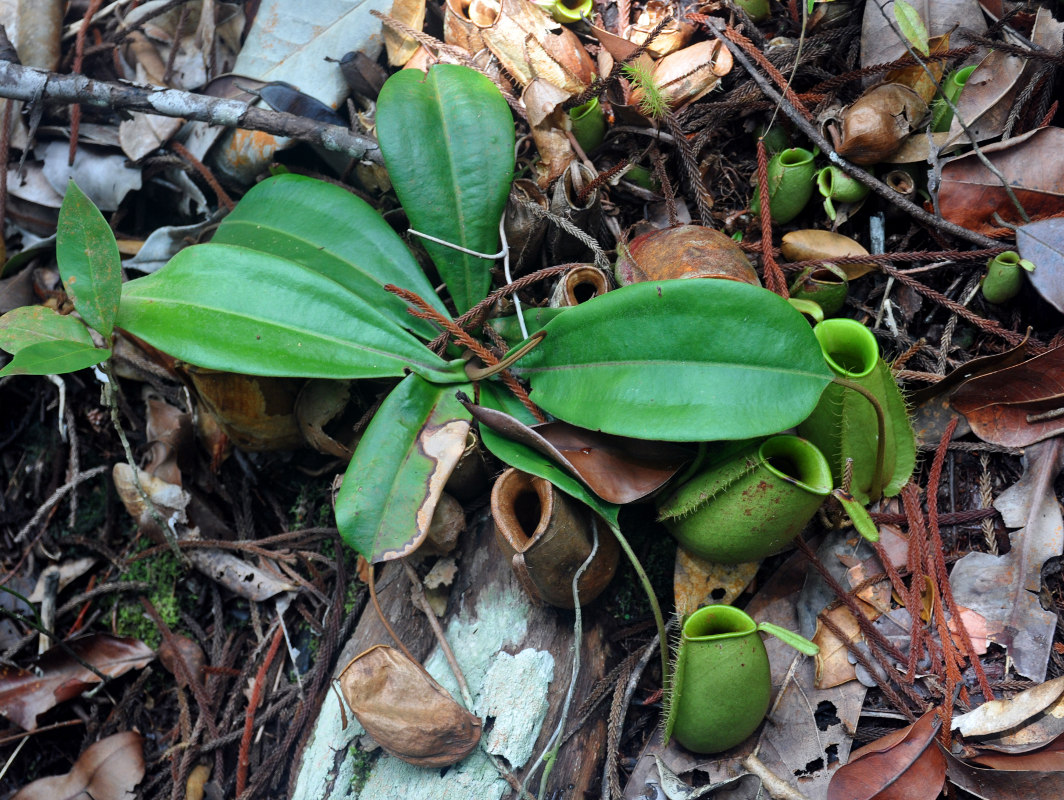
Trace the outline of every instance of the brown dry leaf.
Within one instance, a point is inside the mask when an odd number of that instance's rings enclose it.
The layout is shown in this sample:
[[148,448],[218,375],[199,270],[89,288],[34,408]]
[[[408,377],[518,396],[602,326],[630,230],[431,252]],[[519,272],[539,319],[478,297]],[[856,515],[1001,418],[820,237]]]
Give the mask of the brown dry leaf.
[[918,405],[933,397],[949,392],[969,379],[1021,363],[1027,358],[1027,337],[1015,348],[1002,353],[974,358],[947,374],[943,379],[928,387],[907,394],[907,401],[913,405]]
[[339,676],[342,694],[356,717],[372,738],[388,753],[417,766],[440,768],[454,764],[469,755],[480,740],[482,721],[462,707],[420,666],[395,649],[378,644],[352,659]]
[[303,435],[294,412],[296,400],[304,381],[299,379],[249,376],[183,365],[181,372],[191,379],[202,407],[214,417],[231,441],[242,449],[256,451],[293,449],[303,444]]
[[638,16],[635,24],[627,28],[624,32],[625,38],[637,45],[642,45],[647,39],[654,27],[667,17],[671,17],[654,40],[646,49],[654,58],[661,58],[684,47],[693,35],[695,27],[675,17],[672,5],[661,0],[649,0]]
[[946,776],[946,759],[934,740],[941,723],[937,709],[931,709],[910,726],[890,734],[855,751],[847,763],[836,770],[829,786],[826,800],[932,800],[941,792]]
[[1018,482],[994,501],[1008,527],[1023,527],[1010,533],[1012,547],[1008,554],[998,556],[980,552],[970,552],[956,562],[949,577],[955,601],[983,616],[988,623],[987,638],[1008,648],[1018,673],[1037,682],[1044,681],[1058,615],[1042,608],[1038,596],[1041,589],[1041,568],[1047,559],[1060,555],[1064,549],[1064,521],[1052,485],[1061,469],[1062,440],[1056,438],[1027,448],[1025,455],[1025,473]]
[[[818,615],[815,633],[812,640],[820,647],[820,651],[815,657],[815,688],[825,689],[840,685],[856,678],[855,666],[849,662],[846,642],[855,642],[861,639],[861,633],[857,620],[845,606],[838,606],[822,613],[846,635],[846,640],[838,638],[822,621]],[[878,612],[862,602],[860,606],[870,619],[878,618]]]
[[1056,218],[1021,226],[1016,231],[1017,248],[1021,256],[1035,264],[1035,270],[1027,275],[1030,282],[1042,297],[1064,314],[1064,242],[1064,219]]
[[109,678],[115,678],[132,669],[144,668],[156,655],[147,645],[136,639],[100,634],[93,634],[59,646],[52,647],[36,659],[33,669],[28,670],[10,667],[0,667],[0,714],[28,731],[37,728],[37,717],[58,704],[79,696],[85,689],[100,683],[102,679],[77,660],[90,664],[98,671]]
[[529,0],[472,0],[467,11],[469,19],[477,26],[486,45],[499,60],[510,75],[524,88],[536,78],[544,79],[571,95],[579,93],[589,85],[595,73],[593,62],[576,35],[568,29],[553,21],[544,11]]
[[[883,80],[888,83],[897,83],[907,86],[915,91],[926,103],[930,103],[937,93],[937,87],[936,82],[940,82],[943,75],[943,61],[935,61],[924,64],[918,64],[908,67],[889,71],[884,76]],[[949,48],[949,33],[941,36],[932,37],[928,42],[930,54],[936,54],[946,52]],[[933,74],[933,79],[928,74],[928,70]]]
[[[1046,126],[1009,140],[982,147],[982,152],[1010,184],[1017,199],[1032,221],[1064,213],[1064,129]],[[1004,230],[992,218],[996,212],[1006,223],[1019,224],[1024,222],[997,177],[986,168],[973,152],[944,162],[939,199],[942,216],[949,221],[984,235],[993,235]]]
[[[965,635],[970,639],[975,655],[981,655],[987,652],[989,641],[987,637],[988,628],[986,619],[976,612],[962,606],[957,606],[958,616],[950,618],[946,624],[958,649],[963,650],[964,646],[963,642]],[[961,623],[963,623],[964,631],[961,630]]]
[[[909,55],[906,43],[894,30],[898,28],[894,14],[894,0],[873,0],[865,5],[862,27],[861,44],[861,68],[889,62]],[[959,27],[981,34],[986,31],[986,23],[977,0],[913,0],[909,3],[919,14],[924,23],[930,37],[938,37],[950,33]],[[867,82],[875,81],[875,76]]]
[[[1064,735],[1060,735],[1042,747],[1025,752],[980,752],[969,760],[981,766],[1000,770],[1021,771],[1064,771]],[[984,746],[980,742],[979,749]]]
[[980,737],[1002,732],[1017,727],[1051,706],[1064,694],[1064,677],[1060,677],[1019,693],[1011,698],[990,701],[967,713],[954,717],[950,727],[966,737]]
[[133,800],[136,796],[134,790],[145,774],[142,736],[135,732],[127,731],[110,736],[91,745],[80,755],[68,774],[39,779],[22,788],[12,800],[125,800]]
[[892,566],[896,568],[905,568],[908,562],[909,539],[898,526],[889,524],[879,525],[880,543]]
[[[726,75],[731,71],[733,64],[731,53],[719,40],[707,40],[695,44],[666,56],[656,63],[653,70],[653,77],[671,108],[678,109],[703,97],[716,87],[720,77]],[[631,94],[630,103],[640,104],[642,93],[637,89]]]
[[690,553],[678,545],[674,568],[674,595],[677,612],[681,617],[692,613],[702,606],[710,604],[730,604],[741,594],[754,578],[760,566],[760,562],[750,562],[731,565],[717,564]]
[[[965,120],[977,143],[996,137],[1003,133],[1017,95],[1033,78],[1038,63],[993,49],[970,75],[956,103],[958,115],[953,118],[946,147],[961,143],[967,144],[970,140],[960,124],[960,119]],[[1061,48],[1064,24],[1056,21],[1046,8],[1038,8],[1030,39],[1036,49],[1057,52]],[[1006,30],[1004,34],[1007,43],[1024,47],[1024,42]]]
[[173,634],[158,647],[158,655],[160,662],[177,680],[179,686],[187,685],[186,675],[197,682],[201,679],[201,674],[206,662],[206,657],[201,647],[190,638],[177,634]]
[[[383,25],[384,41],[388,59],[389,65],[400,67],[408,62],[420,46],[416,39],[396,31],[388,25]],[[395,0],[389,15],[415,30],[421,31],[425,23],[426,10],[426,0]]]
[[1064,406],[1064,347],[1058,347],[1026,361],[967,381],[955,391],[951,399],[952,407],[963,414],[977,436],[984,441],[1004,446],[1021,447],[1061,434],[1064,430],[1064,417],[1049,414]]
[[[822,260],[827,262],[834,258],[839,258],[868,255],[868,251],[858,242],[843,235],[824,230],[814,229],[804,229],[789,232],[783,236],[781,246],[782,254],[790,261]],[[873,262],[865,264],[848,264],[840,265],[850,281],[876,270]]]
[[624,437],[580,428],[561,421],[555,421],[528,427],[506,413],[466,403],[467,408],[480,423],[501,434],[526,445],[553,460],[583,482],[600,497],[610,503],[626,504],[646,496],[664,484],[690,459],[691,452],[674,444]]
[[351,399],[351,381],[314,379],[306,382],[300,391],[295,404],[295,414],[306,441],[309,445],[320,452],[350,461],[353,452],[348,443],[338,441],[325,431],[325,426],[343,413]]
[[570,95],[544,79],[535,79],[529,83],[522,95],[533,137],[540,159],[535,165],[537,182],[541,185],[551,184],[563,173],[576,156],[565,132],[565,126],[568,116],[561,106]]
[[950,782],[977,797],[986,800],[1028,800],[1064,797],[1064,772],[1053,769],[1046,770],[1035,761],[1032,767],[1021,766],[1017,769],[998,768],[994,769],[983,768],[963,761],[950,753],[944,753]]

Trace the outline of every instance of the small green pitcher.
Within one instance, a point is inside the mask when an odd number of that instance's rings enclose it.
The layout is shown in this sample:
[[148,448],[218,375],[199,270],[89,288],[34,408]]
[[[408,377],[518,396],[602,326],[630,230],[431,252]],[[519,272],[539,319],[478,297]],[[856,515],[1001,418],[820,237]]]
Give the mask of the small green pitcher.
[[[786,223],[798,216],[813,195],[815,170],[814,161],[815,153],[802,148],[789,148],[774,155],[769,161],[767,169],[767,178],[769,197],[769,209],[773,220],[778,223]],[[759,215],[761,206],[760,190],[757,184],[757,176],[756,171],[753,178],[755,189],[750,208],[752,214]]]
[[830,466],[818,448],[804,439],[791,435],[777,435],[762,441],[739,442],[730,446],[715,460],[682,485],[660,508],[659,518],[684,548],[697,555],[717,563],[739,563],[759,560],[781,550],[804,528],[833,488]]
[[684,623],[669,693],[666,699],[665,742],[673,737],[688,750],[704,754],[721,752],[741,743],[755,731],[768,711],[771,697],[771,676],[768,656],[759,632],[769,633],[807,655],[819,653],[817,645],[793,632],[767,622],[758,623],[742,610],[726,605],[710,605],[697,610]]
[[853,459],[852,481],[849,490],[862,505],[884,496],[894,496],[908,480],[915,466],[916,446],[905,403],[889,367],[880,357],[878,343],[869,329],[853,319],[827,319],[815,326],[814,333],[820,343],[828,364],[839,379],[858,385],[875,398],[883,414],[884,432],[883,461],[880,475],[876,475],[879,444],[877,411],[870,401],[858,391],[838,383],[829,384],[811,415],[798,426],[798,432],[822,450],[830,464],[836,485],[841,485],[848,457]]

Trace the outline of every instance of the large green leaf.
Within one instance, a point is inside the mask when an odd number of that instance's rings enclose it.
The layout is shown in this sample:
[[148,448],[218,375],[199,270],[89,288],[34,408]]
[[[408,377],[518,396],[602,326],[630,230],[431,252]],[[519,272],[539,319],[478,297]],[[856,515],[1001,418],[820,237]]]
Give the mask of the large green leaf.
[[63,341],[79,343],[90,347],[94,346],[91,336],[85,326],[74,317],[61,315],[46,306],[24,306],[16,308],[0,317],[0,348],[14,354],[28,346],[46,341]]
[[254,375],[335,378],[397,377],[410,370],[438,382],[466,381],[460,364],[448,364],[378,311],[373,304],[326,277],[289,260],[245,248],[228,245],[203,244],[180,251],[165,268],[156,273],[125,284],[117,325],[170,355],[199,366]]
[[273,254],[301,264],[334,280],[373,304],[382,313],[400,325],[427,339],[434,338],[440,331],[428,321],[411,316],[407,311],[407,303],[380,287],[390,283],[417,293],[448,318],[448,312],[403,241],[370,205],[343,188],[305,176],[286,174],[266,179],[250,190],[220,225],[212,240],[216,243],[237,245]]
[[121,261],[115,237],[100,212],[71,179],[59,213],[56,244],[56,256],[61,277],[65,288],[75,307],[88,324],[106,336],[111,335],[121,293]]
[[99,363],[111,356],[111,350],[95,348],[92,344],[66,340],[40,341],[19,349],[10,362],[0,370],[0,377],[11,375],[47,375],[73,372]]
[[532,382],[532,400],[554,416],[581,427],[634,437],[678,441],[743,439],[775,433],[798,424],[812,411],[832,375],[809,325],[789,303],[767,290],[734,281],[701,279],[638,283],[611,292],[569,309],[546,325],[546,339],[515,367]]
[[345,541],[371,563],[376,563],[409,555],[421,544],[427,534],[435,508],[445,484],[466,446],[466,439],[470,426],[470,414],[455,398],[456,390],[472,391],[469,383],[459,387],[433,385],[412,374],[403,380],[383,402],[360,441],[337,496],[335,510],[338,528]]
[[[425,75],[418,70],[400,70],[385,82],[377,102],[377,136],[390,178],[412,228],[476,252],[493,253],[499,249],[498,227],[507,199],[514,167],[514,124],[505,100],[489,79],[470,68],[454,65],[436,65]],[[478,258],[424,239],[424,243],[461,314],[486,297],[490,284],[491,260]]]
[[[580,481],[547,457],[526,444],[504,437],[482,424],[480,428],[481,439],[490,452],[509,466],[547,480],[562,492],[587,505],[610,523],[614,528],[618,527],[619,506],[605,501],[593,493]],[[480,402],[486,407],[509,414],[527,425],[533,425],[536,421],[528,410],[504,387],[494,382],[484,382],[480,383]]]

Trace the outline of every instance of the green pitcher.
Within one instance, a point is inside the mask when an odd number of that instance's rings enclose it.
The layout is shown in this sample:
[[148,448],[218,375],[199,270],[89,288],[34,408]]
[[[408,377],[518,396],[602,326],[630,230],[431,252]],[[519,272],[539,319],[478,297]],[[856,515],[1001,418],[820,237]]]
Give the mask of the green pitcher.
[[699,609],[685,621],[666,704],[664,739],[666,744],[672,736],[689,751],[705,754],[721,752],[741,743],[755,731],[768,711],[771,697],[771,676],[768,656],[759,632],[769,633],[809,656],[819,652],[817,645],[790,631],[770,623],[757,623],[743,611],[727,605],[711,605]]
[[833,488],[831,470],[822,453],[810,442],[793,435],[777,435],[762,441],[745,441],[730,445],[713,461],[681,486],[659,508],[659,518],[682,546],[693,553],[716,563],[739,563],[759,560],[782,549],[804,528]]
[[811,415],[798,426],[798,432],[816,445],[824,454],[829,462],[836,485],[841,485],[848,457],[854,461],[850,492],[863,505],[884,496],[895,496],[908,480],[915,466],[916,446],[905,403],[888,366],[880,357],[878,344],[868,328],[853,319],[827,319],[815,326],[814,333],[819,341],[828,364],[839,379],[855,384],[874,397],[883,415],[884,440],[881,465],[877,465],[880,447],[876,406],[858,391],[837,383],[829,384]]

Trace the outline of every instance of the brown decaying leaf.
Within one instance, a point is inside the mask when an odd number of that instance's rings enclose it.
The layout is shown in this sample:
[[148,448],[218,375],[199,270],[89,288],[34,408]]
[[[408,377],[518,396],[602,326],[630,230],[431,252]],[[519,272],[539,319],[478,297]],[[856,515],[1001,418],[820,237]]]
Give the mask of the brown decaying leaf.
[[[1064,212],[1064,168],[1061,164],[1064,152],[1064,129],[1046,126],[1003,142],[982,147],[982,152],[1005,178],[1031,220],[1043,219]],[[992,235],[1003,230],[992,218],[996,212],[1006,223],[1019,224],[1023,221],[998,178],[985,167],[973,152],[947,161],[943,166],[939,199],[942,215],[946,220],[981,234]]]
[[110,800],[132,800],[135,796],[134,789],[144,776],[143,739],[139,733],[127,731],[110,736],[88,747],[79,757],[67,775],[41,778],[22,788],[12,800]]
[[156,655],[147,645],[136,639],[100,634],[95,634],[58,646],[54,646],[41,655],[30,670],[0,666],[0,714],[28,731],[37,728],[37,717],[58,704],[79,696],[85,689],[101,682],[100,677],[82,665],[77,658],[93,666],[96,670],[110,678],[118,677],[131,669],[144,668]]
[[927,400],[952,390],[965,382],[978,376],[1003,369],[1023,362],[1027,357],[1026,337],[1020,345],[1003,353],[974,358],[947,374],[943,379],[928,387],[907,394],[907,401],[912,405],[919,405]]
[[1054,704],[1064,693],[1064,677],[1060,677],[1028,689],[1010,698],[990,701],[967,713],[954,717],[950,728],[957,731],[964,737],[981,737],[1015,728]]
[[913,131],[920,126],[927,117],[928,105],[911,88],[898,84],[881,84],[868,90],[842,113],[836,149],[839,154],[860,165],[871,165],[887,159],[898,150]]
[[[902,84],[914,90],[926,103],[930,103],[937,93],[936,83],[941,81],[944,69],[942,61],[936,61],[923,64],[919,64],[887,72],[883,78],[885,82]],[[946,52],[949,48],[949,34],[929,38],[929,53],[936,54]]]
[[682,547],[677,547],[674,568],[674,598],[677,612],[681,617],[692,613],[702,606],[710,604],[731,604],[755,578],[761,562],[749,562],[731,565],[713,563],[690,553]]
[[1064,771],[1064,735],[1060,735],[1042,747],[1028,752],[985,752],[981,750],[977,755],[971,757],[969,761],[982,766],[998,770],[1021,771]]
[[[401,33],[387,25],[383,26],[384,42],[388,57],[388,61],[391,66],[401,66],[407,63],[420,46],[414,38]],[[391,10],[390,15],[414,29],[419,30],[423,29],[426,13],[426,0],[394,0]]]
[[[1017,95],[1033,78],[1039,63],[993,49],[967,78],[964,90],[956,100],[958,112],[952,122],[946,146],[969,142],[968,136],[961,126],[960,119],[965,120],[977,143],[993,138],[1003,133]],[[1030,38],[1036,49],[1056,52],[1061,48],[1063,24],[1055,20],[1046,8],[1038,8]],[[1006,29],[1003,35],[1007,43],[1022,46],[1026,43]]]
[[968,553],[954,564],[950,579],[955,601],[987,619],[987,638],[1008,648],[1017,672],[1037,682],[1044,680],[1058,615],[1041,607],[1038,597],[1041,586],[1041,568],[1047,559],[1060,555],[1064,547],[1064,519],[1052,488],[1061,467],[1062,440],[1056,438],[1026,448],[1025,471],[1020,480],[997,498],[994,505],[1001,511],[1004,503],[1011,501],[1018,507],[1002,513],[1008,526],[1021,528],[1010,533],[1012,548],[1006,555],[998,556],[981,552]]
[[480,406],[466,405],[474,417],[482,424],[503,435],[525,444],[553,460],[583,482],[596,494],[607,502],[625,504],[645,497],[668,481],[692,455],[688,450],[673,444],[624,437],[583,429],[561,421],[555,421],[529,427],[507,414]]
[[931,800],[940,793],[946,779],[946,759],[934,740],[941,723],[936,709],[932,709],[911,725],[890,734],[855,751],[846,764],[838,768],[829,784],[827,800]]
[[[893,61],[909,54],[906,44],[894,30],[898,26],[895,20],[893,0],[873,0],[865,5],[862,25],[861,46],[861,67]],[[910,4],[915,8],[924,22],[930,37],[938,37],[952,32],[959,27],[981,34],[986,30],[986,23],[977,0],[911,0]],[[869,81],[877,80],[874,75]]]
[[[834,258],[868,255],[868,251],[859,243],[849,237],[829,231],[817,229],[806,229],[789,232],[783,236],[781,246],[782,254],[790,261],[821,260],[829,261]],[[853,280],[875,270],[875,266],[872,262],[865,264],[845,264],[840,266],[846,274],[848,280]]]
[[193,384],[201,404],[217,421],[233,443],[245,450],[262,451],[290,449],[300,446],[304,439],[294,412],[297,397],[304,381],[296,379],[240,375],[185,365],[182,370]]
[[[1045,707],[1031,714],[1025,719],[1013,727],[1002,730],[999,734],[978,738],[967,743],[981,751],[988,751],[1012,755],[1023,754],[1042,749],[1061,738],[1064,733],[1064,693]],[[1060,690],[1057,679],[1027,690],[1016,698],[1032,693],[1040,693],[1036,699],[1044,703],[1046,695],[1053,697],[1053,691]],[[1017,713],[1010,715],[1007,710],[1001,716],[1007,718],[1021,716],[1026,709],[1021,707]],[[1052,691],[1041,691],[1043,686],[1049,687]],[[1039,703],[1030,703],[1029,707],[1035,707]],[[1026,770],[1033,767],[1020,767]]]
[[649,0],[638,16],[635,24],[623,31],[627,39],[637,45],[643,44],[655,26],[667,17],[672,17],[665,25],[651,44],[647,46],[647,50],[654,58],[660,58],[685,47],[695,31],[694,26],[677,18],[674,14],[672,5],[661,0]]
[[570,94],[577,94],[590,84],[595,72],[593,62],[576,35],[567,28],[556,23],[540,8],[529,0],[502,0],[501,4],[488,0],[473,0],[468,7],[468,17],[478,28],[484,42],[505,68],[524,87],[536,78],[544,79]]
[[1056,218],[1021,226],[1016,230],[1017,249],[1022,257],[1032,262],[1036,269],[1028,275],[1030,282],[1043,298],[1064,314],[1064,219]]
[[395,649],[377,644],[357,656],[347,665],[339,677],[342,693],[352,711],[367,732],[386,752],[414,765],[433,768],[445,767],[462,760],[476,747],[481,735],[481,720],[463,708],[420,666]]
[[[840,685],[856,678],[855,668],[848,658],[847,642],[854,642],[861,639],[860,627],[855,617],[845,606],[838,606],[822,613],[844,633],[845,640],[841,639],[827,627],[818,615],[815,632],[812,640],[820,647],[820,651],[815,657],[815,688],[825,689]],[[858,603],[861,608],[871,620],[879,615],[865,603]]]
[[1058,347],[1026,361],[967,381],[956,390],[951,399],[952,407],[964,415],[979,438],[990,443],[1014,447],[1022,447],[1061,434],[1064,430],[1064,416],[1053,416],[1047,413],[1064,407],[1064,347]]
[[967,763],[949,753],[944,753],[949,779],[952,783],[977,797],[986,800],[1037,800],[1064,797],[1064,771],[1051,770],[1043,771],[1044,767],[1035,762],[1033,768],[1007,769],[987,769]]
[[539,154],[539,160],[535,166],[539,185],[551,184],[563,173],[575,156],[572,146],[565,133],[566,113],[561,106],[570,94],[543,79],[533,79],[521,94],[527,113],[532,136]]
[[176,677],[179,686],[187,685],[186,675],[197,682],[201,679],[201,672],[206,663],[206,657],[202,649],[197,643],[187,637],[177,634],[173,634],[160,645],[158,651],[158,657],[163,666]]

